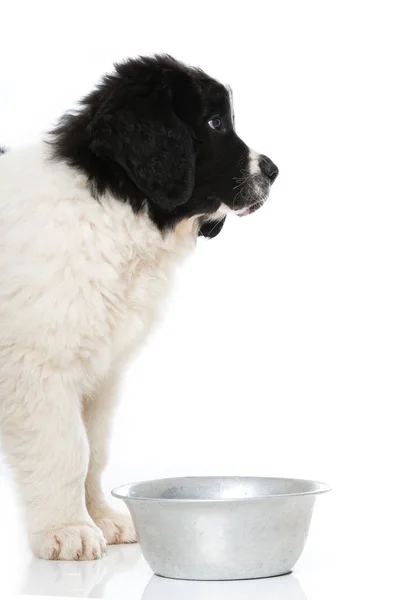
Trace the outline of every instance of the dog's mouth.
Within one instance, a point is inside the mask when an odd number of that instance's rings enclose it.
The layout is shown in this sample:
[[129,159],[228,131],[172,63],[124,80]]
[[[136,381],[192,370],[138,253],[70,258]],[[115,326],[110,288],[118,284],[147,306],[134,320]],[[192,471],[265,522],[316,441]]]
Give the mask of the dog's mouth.
[[247,207],[245,207],[239,210],[235,211],[237,216],[242,217],[247,216],[257,211],[264,203],[264,201],[260,202],[258,202]]
[[255,212],[264,205],[268,198],[271,184],[270,184],[269,180],[257,174],[258,175],[252,175],[250,179],[245,187],[241,187],[239,193],[236,197],[240,196],[247,201],[245,205],[238,209],[234,209],[235,214],[241,217],[247,216]]

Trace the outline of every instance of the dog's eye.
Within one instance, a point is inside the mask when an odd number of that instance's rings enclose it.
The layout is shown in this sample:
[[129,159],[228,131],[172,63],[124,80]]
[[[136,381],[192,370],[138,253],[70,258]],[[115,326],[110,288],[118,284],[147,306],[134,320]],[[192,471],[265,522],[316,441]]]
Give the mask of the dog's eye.
[[208,121],[208,126],[215,130],[220,130],[222,127],[222,119],[219,117],[214,117]]

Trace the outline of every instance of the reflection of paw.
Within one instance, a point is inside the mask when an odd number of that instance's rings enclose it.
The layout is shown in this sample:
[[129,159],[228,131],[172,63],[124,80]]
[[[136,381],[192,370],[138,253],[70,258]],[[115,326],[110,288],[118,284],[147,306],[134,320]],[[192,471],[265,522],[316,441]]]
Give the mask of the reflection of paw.
[[88,524],[83,524],[73,524],[47,531],[40,532],[32,536],[31,543],[34,554],[40,558],[51,560],[92,560],[100,558],[106,553],[106,543],[100,530]]
[[104,578],[107,568],[108,556],[106,560],[81,561],[43,560],[33,557],[26,571],[19,590],[19,594],[24,594],[30,597],[35,595],[56,597],[60,596],[80,598],[92,597],[92,590],[101,583]]
[[137,541],[131,517],[127,515],[113,511],[109,511],[100,516],[94,518],[96,525],[101,529],[108,544],[116,544],[133,543]]

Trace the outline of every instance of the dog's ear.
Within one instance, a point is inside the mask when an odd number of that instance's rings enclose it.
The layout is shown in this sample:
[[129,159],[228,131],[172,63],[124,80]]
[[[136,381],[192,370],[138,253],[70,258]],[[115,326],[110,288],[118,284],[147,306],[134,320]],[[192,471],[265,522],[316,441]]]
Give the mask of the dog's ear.
[[221,231],[225,223],[226,216],[222,220],[207,220],[202,222],[199,231],[198,235],[203,236],[210,239],[216,237]]
[[160,209],[170,211],[188,201],[193,191],[195,172],[195,154],[190,130],[174,109],[174,91],[166,78],[156,86],[128,84],[123,98],[110,98],[101,112],[95,116],[93,126],[95,133],[92,139],[91,149],[97,156],[101,156],[118,163],[128,177],[144,195]]

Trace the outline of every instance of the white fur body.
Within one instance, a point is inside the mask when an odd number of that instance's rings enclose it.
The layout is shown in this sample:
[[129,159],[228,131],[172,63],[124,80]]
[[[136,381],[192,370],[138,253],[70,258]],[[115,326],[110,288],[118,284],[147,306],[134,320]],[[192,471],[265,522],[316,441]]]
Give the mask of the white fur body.
[[91,195],[85,176],[65,163],[48,161],[44,143],[0,156],[0,436],[2,447],[15,475],[25,509],[31,545],[36,555],[46,558],[83,559],[97,558],[104,553],[104,542],[134,541],[134,533],[129,518],[115,513],[108,507],[101,492],[100,477],[107,458],[107,438],[121,370],[125,361],[139,349],[155,320],[169,287],[175,266],[194,248],[197,235],[196,222],[192,220],[184,222],[163,236],[145,214],[135,215],[129,205],[107,196],[97,201]]

